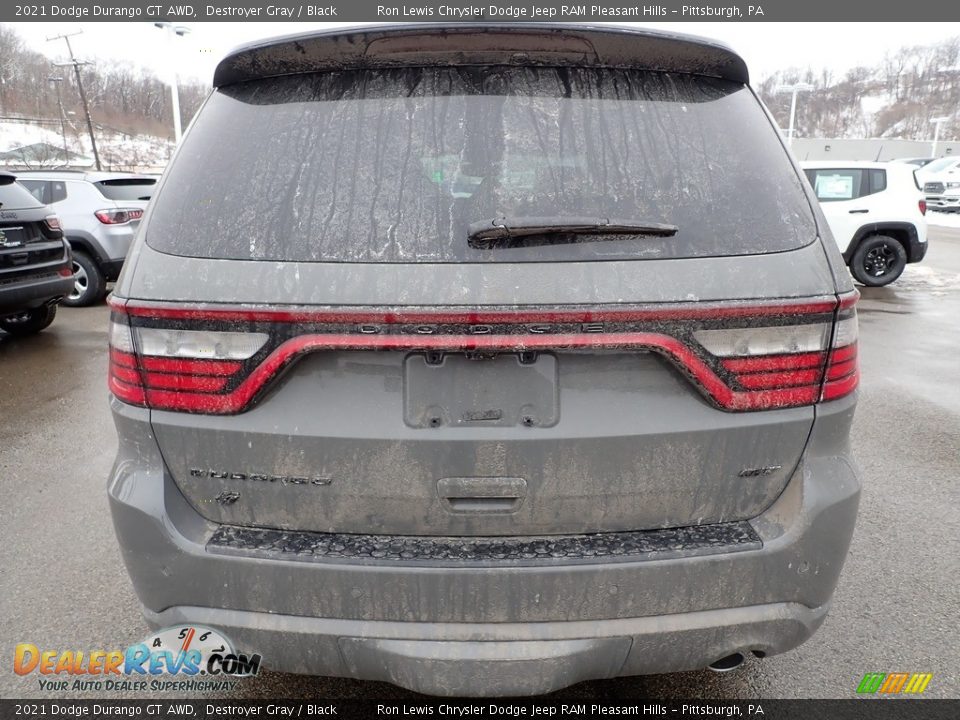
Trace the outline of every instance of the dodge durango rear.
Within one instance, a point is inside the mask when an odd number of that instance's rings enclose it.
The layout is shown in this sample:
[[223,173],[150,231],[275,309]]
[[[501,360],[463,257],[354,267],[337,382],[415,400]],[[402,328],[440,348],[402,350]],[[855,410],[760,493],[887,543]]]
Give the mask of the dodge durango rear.
[[858,384],[856,293],[810,189],[753,91],[742,59],[713,41],[656,32],[554,25],[476,26],[405,25],[321,32],[239,47],[217,66],[215,87],[158,186],[111,302],[109,386],[120,445],[108,492],[122,555],[151,627],[188,622],[216,628],[275,670],[392,682],[417,691],[445,695],[530,695],[592,679],[735,665],[798,647],[818,629],[829,608],[853,530],[860,486],[848,443]]

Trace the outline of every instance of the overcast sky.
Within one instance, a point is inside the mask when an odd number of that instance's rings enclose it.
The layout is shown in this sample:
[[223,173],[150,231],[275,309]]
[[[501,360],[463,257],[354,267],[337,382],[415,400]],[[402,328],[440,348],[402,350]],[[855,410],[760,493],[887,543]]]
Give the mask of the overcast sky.
[[[726,42],[746,58],[754,83],[779,70],[794,67],[831,68],[837,75],[857,65],[874,65],[887,53],[903,46],[924,45],[960,35],[960,23],[762,23],[708,22],[704,23],[632,23],[637,25],[700,35]],[[65,55],[64,41],[46,42],[48,36],[82,29],[84,34],[72,39],[78,57],[129,62],[163,74],[168,66],[165,34],[147,22],[80,22],[74,23],[11,23],[34,48],[60,59]],[[332,27],[341,23],[250,23],[207,22],[187,24],[192,33],[175,41],[174,63],[180,76],[210,82],[215,64],[232,47],[250,40],[303,31],[318,27]]]

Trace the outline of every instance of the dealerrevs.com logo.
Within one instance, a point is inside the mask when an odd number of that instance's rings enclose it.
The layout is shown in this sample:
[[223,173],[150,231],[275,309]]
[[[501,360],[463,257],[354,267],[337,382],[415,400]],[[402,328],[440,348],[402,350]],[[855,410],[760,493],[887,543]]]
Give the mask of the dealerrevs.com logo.
[[239,678],[255,676],[259,672],[261,660],[260,654],[240,655],[222,632],[202,626],[186,625],[166,628],[123,650],[61,650],[42,649],[31,643],[20,643],[15,648],[14,673],[23,676],[37,675],[40,688],[44,690],[111,691],[177,690],[190,691],[232,690]]

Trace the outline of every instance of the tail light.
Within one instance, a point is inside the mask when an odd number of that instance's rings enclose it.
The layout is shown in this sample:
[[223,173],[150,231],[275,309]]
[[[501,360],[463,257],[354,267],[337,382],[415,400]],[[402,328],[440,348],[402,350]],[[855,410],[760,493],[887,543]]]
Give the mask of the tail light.
[[47,229],[56,233],[62,232],[62,226],[59,217],[56,215],[50,215],[44,218],[44,223]]
[[694,331],[694,337],[709,354],[720,359],[720,366],[729,373],[729,393],[726,405],[731,409],[750,410],[806,405],[821,400],[837,399],[854,391],[858,381],[856,349],[857,321],[852,306],[840,320],[814,323]]
[[112,392],[124,402],[161,409],[217,413],[229,408],[222,393],[243,368],[245,362],[255,355],[269,338],[267,334],[224,331],[187,330],[146,327],[132,327],[115,318],[110,326],[110,368],[109,385]]
[[918,201],[919,212],[920,210],[921,214],[925,216],[927,209],[927,204],[924,198]]
[[334,309],[274,310],[216,306],[200,308],[112,299],[109,388],[121,401],[157,409],[216,414],[243,413],[288,365],[305,353],[338,350],[424,351],[500,353],[538,351],[646,351],[658,353],[680,370],[721,410],[738,411],[797,407],[840,398],[853,392],[858,385],[856,292],[845,296],[787,305],[704,304],[697,303],[624,309],[391,312]]
[[109,225],[125,224],[131,221],[141,219],[143,215],[143,210],[136,208],[128,208],[126,209],[107,209],[99,210],[94,213],[97,218],[101,223]]
[[829,353],[821,398],[822,402],[836,399],[852,393],[858,385],[859,379],[858,346],[858,327],[856,315],[851,312],[850,316],[838,321]]

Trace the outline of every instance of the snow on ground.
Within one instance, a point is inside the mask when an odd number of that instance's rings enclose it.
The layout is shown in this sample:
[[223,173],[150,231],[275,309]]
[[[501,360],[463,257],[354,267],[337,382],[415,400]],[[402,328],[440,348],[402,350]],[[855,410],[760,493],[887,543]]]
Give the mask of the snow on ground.
[[49,143],[58,146],[62,145],[62,137],[58,127],[55,131],[53,124],[46,127],[30,123],[19,123],[2,121],[0,125],[0,153],[25,145],[40,143]]
[[928,225],[932,225],[942,227],[960,228],[960,213],[952,213],[934,212],[928,210],[926,216]]
[[895,97],[887,93],[883,93],[876,95],[869,95],[861,97],[860,102],[860,109],[869,125],[873,125],[873,116],[891,105],[895,102]]
[[[174,144],[167,139],[148,135],[129,136],[102,127],[97,134],[97,144],[103,165],[118,169],[162,170],[172,154]],[[39,125],[35,123],[10,121],[0,121],[0,153],[38,143],[47,143],[58,148],[62,147],[63,140],[59,124]],[[67,135],[69,151],[93,159],[92,148],[85,127],[80,127],[75,119],[68,122]]]

